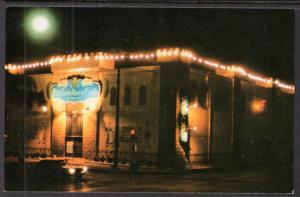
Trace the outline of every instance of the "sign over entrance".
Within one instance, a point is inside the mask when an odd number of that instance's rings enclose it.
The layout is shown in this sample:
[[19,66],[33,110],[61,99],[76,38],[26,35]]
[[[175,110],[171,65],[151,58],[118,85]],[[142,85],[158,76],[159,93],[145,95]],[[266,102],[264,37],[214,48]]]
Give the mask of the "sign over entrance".
[[85,78],[81,78],[73,77],[62,81],[62,82],[57,84],[53,84],[50,90],[50,94],[52,99],[59,99],[64,101],[65,102],[81,102],[91,98],[97,98],[101,92],[101,88],[100,83],[90,80],[92,79]]

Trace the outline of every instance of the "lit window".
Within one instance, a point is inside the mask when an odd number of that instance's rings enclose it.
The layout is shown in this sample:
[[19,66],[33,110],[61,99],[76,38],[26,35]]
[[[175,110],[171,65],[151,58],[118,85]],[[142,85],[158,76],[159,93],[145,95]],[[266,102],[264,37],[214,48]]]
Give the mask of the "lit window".
[[145,105],[146,104],[147,90],[145,86],[143,85],[142,85],[139,90],[139,105]]
[[131,105],[131,88],[127,86],[125,89],[124,100],[124,105]]

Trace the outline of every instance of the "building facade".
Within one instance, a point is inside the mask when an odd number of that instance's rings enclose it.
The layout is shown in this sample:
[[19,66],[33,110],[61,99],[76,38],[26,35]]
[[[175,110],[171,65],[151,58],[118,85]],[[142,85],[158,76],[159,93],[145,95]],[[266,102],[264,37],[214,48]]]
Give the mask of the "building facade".
[[[292,161],[293,121],[293,102],[294,86],[283,83],[279,80],[255,74],[240,66],[223,64],[197,55],[192,51],[177,48],[159,49],[153,52],[135,53],[126,52],[114,53],[99,52],[51,57],[49,61],[20,65],[6,65],[7,72],[24,78],[24,83],[31,83],[35,94],[24,92],[26,99],[32,101],[31,105],[26,104],[8,109],[6,115],[6,154],[20,151],[15,142],[19,139],[23,139],[24,155],[29,156],[46,156],[51,155],[71,157],[80,157],[104,162],[127,163],[134,157],[142,164],[150,166],[173,167],[181,167],[206,164],[210,165],[225,164],[235,161],[247,163],[288,161]],[[16,133],[24,136],[18,138]]]

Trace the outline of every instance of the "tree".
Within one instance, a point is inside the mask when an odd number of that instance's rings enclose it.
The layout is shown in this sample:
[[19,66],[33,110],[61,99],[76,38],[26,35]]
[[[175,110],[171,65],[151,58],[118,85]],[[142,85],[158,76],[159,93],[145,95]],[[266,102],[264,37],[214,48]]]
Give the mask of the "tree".
[[24,145],[26,126],[27,117],[30,116],[30,113],[34,104],[43,105],[46,101],[43,92],[38,92],[37,87],[35,81],[31,77],[24,75],[16,75],[6,72],[5,87],[5,134],[6,138],[5,143],[5,153],[8,155],[13,155],[24,156]]

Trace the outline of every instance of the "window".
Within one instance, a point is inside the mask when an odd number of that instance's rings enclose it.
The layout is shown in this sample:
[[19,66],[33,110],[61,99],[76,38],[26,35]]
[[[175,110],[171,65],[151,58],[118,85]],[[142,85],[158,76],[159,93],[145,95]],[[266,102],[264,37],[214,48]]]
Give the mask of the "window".
[[139,105],[145,105],[146,104],[147,90],[145,86],[143,85],[142,85],[139,90]]
[[116,88],[114,87],[112,87],[110,91],[110,105],[116,105],[117,96],[116,93]]
[[112,144],[113,144],[113,129],[111,128],[105,128],[106,134],[106,146],[108,146]]
[[124,100],[124,105],[131,105],[131,88],[127,86],[125,89]]

